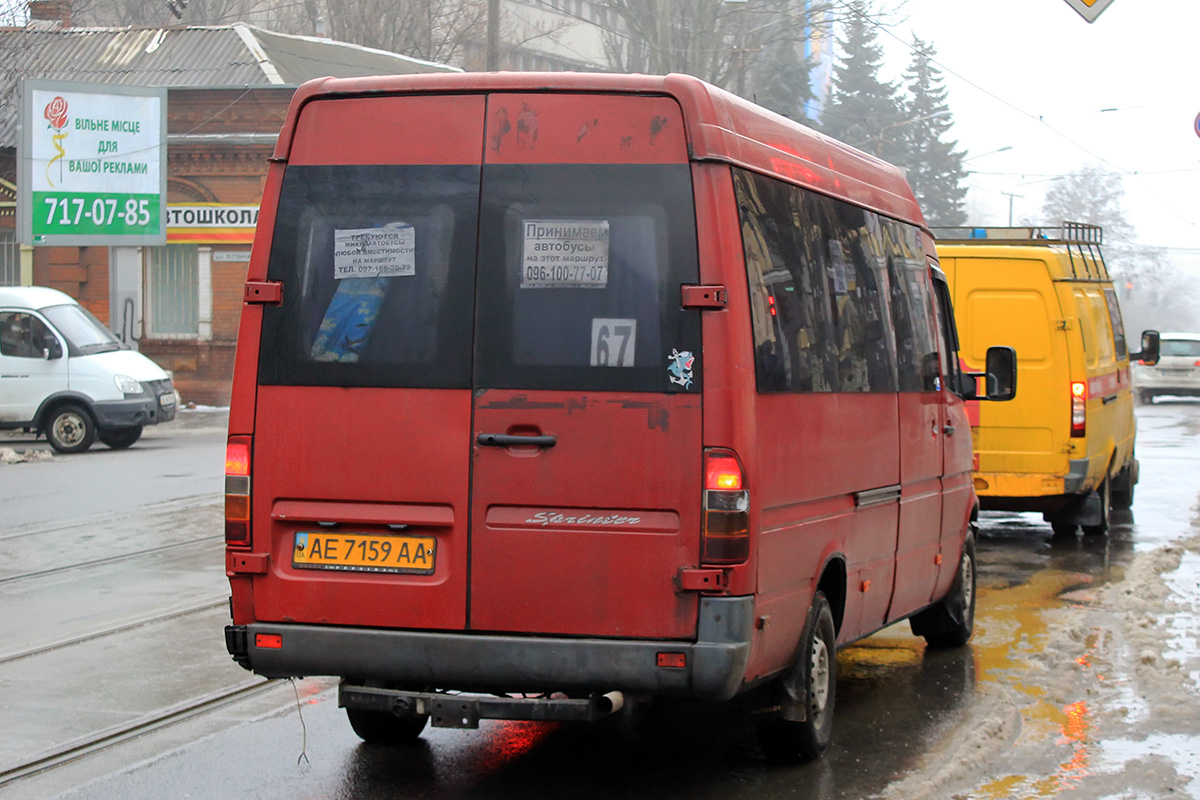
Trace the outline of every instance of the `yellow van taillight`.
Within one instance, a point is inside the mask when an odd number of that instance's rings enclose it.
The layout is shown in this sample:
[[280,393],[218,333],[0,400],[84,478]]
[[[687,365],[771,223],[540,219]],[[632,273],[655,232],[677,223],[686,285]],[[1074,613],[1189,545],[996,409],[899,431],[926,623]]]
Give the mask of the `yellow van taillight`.
[[714,449],[705,452],[705,482],[701,558],[702,564],[733,564],[745,561],[749,554],[749,497],[744,485],[743,471],[739,460],[733,451]]
[[250,472],[251,438],[246,436],[234,436],[229,438],[227,443],[225,477],[225,538],[227,546],[244,547],[250,545]]
[[1075,380],[1071,385],[1071,425],[1070,436],[1075,438],[1086,436],[1086,414],[1087,386],[1085,382]]

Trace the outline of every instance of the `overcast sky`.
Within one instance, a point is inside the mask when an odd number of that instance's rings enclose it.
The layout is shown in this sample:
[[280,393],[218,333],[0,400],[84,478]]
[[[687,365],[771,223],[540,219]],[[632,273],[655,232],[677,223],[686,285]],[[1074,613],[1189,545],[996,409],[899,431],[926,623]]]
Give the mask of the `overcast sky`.
[[945,74],[954,124],[951,134],[967,152],[971,191],[967,200],[972,223],[1008,224],[1010,196],[1015,222],[1055,222],[1039,218],[1043,196],[1053,177],[1097,162],[1124,175],[1127,214],[1139,243],[1167,247],[1179,264],[1200,270],[1200,139],[1194,126],[1200,107],[1200,0],[1116,0],[1090,25],[1064,0],[908,0],[903,20],[880,34],[888,56],[888,78],[898,79],[911,55],[906,46],[914,34],[936,46],[938,61]]

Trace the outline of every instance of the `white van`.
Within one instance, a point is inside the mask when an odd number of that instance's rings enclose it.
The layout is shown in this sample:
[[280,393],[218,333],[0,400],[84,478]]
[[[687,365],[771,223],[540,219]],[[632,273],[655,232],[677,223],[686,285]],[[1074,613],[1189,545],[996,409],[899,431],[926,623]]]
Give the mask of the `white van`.
[[87,451],[96,438],[114,449],[125,449],[138,440],[145,426],[173,420],[176,410],[176,395],[169,375],[150,359],[126,346],[94,316],[64,292],[44,287],[0,287],[0,430],[20,429],[44,433],[52,447],[63,454]]

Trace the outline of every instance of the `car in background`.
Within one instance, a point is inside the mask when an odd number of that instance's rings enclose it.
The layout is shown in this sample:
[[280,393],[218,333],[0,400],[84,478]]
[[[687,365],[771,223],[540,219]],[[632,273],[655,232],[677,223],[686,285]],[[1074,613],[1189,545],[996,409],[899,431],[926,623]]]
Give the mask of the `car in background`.
[[0,287],[0,430],[27,430],[43,434],[58,453],[86,452],[97,438],[112,449],[126,449],[139,439],[145,426],[173,420],[177,406],[176,395],[170,376],[155,362],[121,342],[107,327],[69,295],[48,287]]
[[1200,333],[1163,332],[1161,336],[1160,360],[1153,366],[1146,365],[1138,361],[1133,364],[1133,380],[1138,399],[1143,403],[1153,403],[1156,397],[1165,395],[1184,396],[1200,396]]

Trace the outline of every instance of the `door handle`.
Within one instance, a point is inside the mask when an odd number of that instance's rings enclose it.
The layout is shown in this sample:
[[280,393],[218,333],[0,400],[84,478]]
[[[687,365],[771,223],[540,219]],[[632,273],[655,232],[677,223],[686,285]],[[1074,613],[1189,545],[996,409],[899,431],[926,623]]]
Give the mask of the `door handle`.
[[955,432],[955,426],[951,425],[946,425],[942,427],[942,432],[947,436],[952,436]]
[[504,447],[527,446],[532,446],[545,448],[554,447],[557,440],[555,435],[524,435],[494,434],[480,433],[477,438],[477,443],[482,446]]

